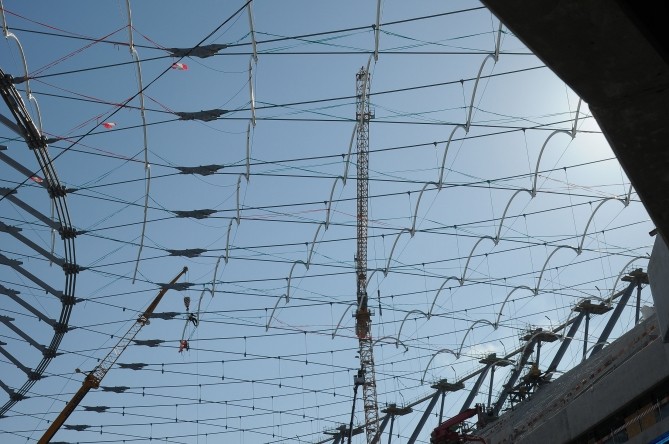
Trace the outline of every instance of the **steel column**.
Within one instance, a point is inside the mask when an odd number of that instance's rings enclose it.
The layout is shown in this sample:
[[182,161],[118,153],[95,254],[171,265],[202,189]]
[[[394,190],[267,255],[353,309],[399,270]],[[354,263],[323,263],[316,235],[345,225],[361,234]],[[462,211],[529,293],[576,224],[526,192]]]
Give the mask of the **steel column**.
[[561,345],[551,363],[546,371],[547,373],[552,372],[556,370],[559,364],[578,329],[586,312],[581,312],[574,320],[566,336],[563,340]]
[[499,398],[496,402],[493,411],[494,416],[498,416],[501,409],[517,380],[524,366],[534,350],[535,340],[531,340],[527,345],[516,367],[512,372]]
[[[462,412],[468,409],[479,391],[483,381],[487,375],[488,371],[495,365],[493,364],[488,364],[483,370],[479,376],[471,390],[460,411]],[[440,423],[442,422],[440,417]]]
[[409,440],[406,444],[415,444],[416,440],[432,411],[439,397],[442,392],[441,390],[437,390],[433,396],[425,411],[420,420]]
[[630,283],[618,302],[618,303],[604,329],[597,343],[594,347],[590,355],[593,356],[601,350],[606,342],[615,324],[618,320],[630,297],[634,288],[638,284],[634,281]]

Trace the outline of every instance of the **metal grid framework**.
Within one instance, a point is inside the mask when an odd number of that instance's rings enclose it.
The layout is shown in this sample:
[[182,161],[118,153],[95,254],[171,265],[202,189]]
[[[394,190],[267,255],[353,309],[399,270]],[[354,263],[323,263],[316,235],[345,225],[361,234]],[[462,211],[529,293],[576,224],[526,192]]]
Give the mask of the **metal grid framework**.
[[374,442],[378,427],[378,409],[372,338],[371,333],[371,313],[368,306],[367,285],[367,249],[368,215],[369,133],[369,121],[371,117],[369,102],[369,72],[362,67],[356,75],[357,165],[357,252],[356,259],[357,293],[356,330],[359,341],[359,353],[361,368],[364,374],[363,393],[365,420],[365,427],[368,444]]
[[10,385],[0,380],[0,386],[9,395],[9,399],[0,407],[0,416],[5,414],[18,402],[24,399],[35,383],[42,378],[47,367],[56,354],[64,335],[69,329],[68,324],[73,307],[76,302],[75,293],[76,277],[81,268],[76,264],[75,244],[74,239],[78,233],[72,226],[66,199],[67,191],[60,182],[47,148],[47,141],[33,121],[23,100],[13,83],[13,78],[0,70],[0,92],[7,107],[13,116],[16,124],[7,118],[2,118],[2,123],[24,139],[29,149],[34,153],[39,166],[38,174],[0,152],[0,159],[26,177],[25,181],[32,180],[47,191],[51,199],[54,216],[50,219],[15,196],[17,189],[0,189],[0,196],[38,219],[51,229],[52,235],[58,232],[63,242],[63,257],[56,256],[53,251],[47,251],[20,234],[21,229],[3,224],[0,230],[6,232],[49,261],[60,266],[64,272],[65,282],[62,291],[56,289],[23,267],[23,262],[0,255],[0,264],[8,266],[59,300],[61,304],[59,319],[51,319],[48,313],[43,313],[28,302],[20,298],[17,290],[0,286],[0,293],[6,295],[30,313],[53,328],[54,334],[48,346],[42,345],[29,334],[11,324],[12,318],[4,317],[3,322],[19,336],[42,353],[42,357],[39,363],[31,369],[0,346],[1,353],[28,376],[23,385],[16,390]]

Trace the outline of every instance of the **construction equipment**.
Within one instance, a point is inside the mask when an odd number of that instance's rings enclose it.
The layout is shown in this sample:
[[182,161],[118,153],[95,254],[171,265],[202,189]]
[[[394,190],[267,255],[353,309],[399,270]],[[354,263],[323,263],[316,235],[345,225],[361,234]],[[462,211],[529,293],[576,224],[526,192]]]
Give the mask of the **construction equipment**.
[[80,388],[74,395],[43,435],[38,444],[48,444],[53,437],[90,390],[99,388],[101,381],[108,372],[119,357],[142,328],[149,323],[149,319],[162,298],[170,288],[172,288],[179,278],[189,270],[185,266],[182,271],[167,285],[163,285],[161,290],[143,314],[139,316],[137,320],[117,344],[97,366],[87,374]]
[[469,434],[467,430],[463,430],[462,426],[464,421],[478,415],[478,424],[482,424],[483,409],[480,404],[476,404],[475,408],[466,409],[455,416],[445,421],[435,428],[431,434],[430,444],[455,444],[475,441],[485,443],[483,438]]
[[364,377],[363,388],[363,395],[367,444],[374,444],[378,438],[377,433],[379,425],[377,397],[371,329],[371,317],[372,313],[368,306],[367,285],[368,200],[369,172],[369,121],[373,116],[369,104],[370,78],[368,65],[366,70],[363,66],[356,75],[356,106],[357,136],[357,244],[356,265],[357,309],[354,315],[356,322],[356,332],[359,342],[359,353],[361,368],[361,377]]

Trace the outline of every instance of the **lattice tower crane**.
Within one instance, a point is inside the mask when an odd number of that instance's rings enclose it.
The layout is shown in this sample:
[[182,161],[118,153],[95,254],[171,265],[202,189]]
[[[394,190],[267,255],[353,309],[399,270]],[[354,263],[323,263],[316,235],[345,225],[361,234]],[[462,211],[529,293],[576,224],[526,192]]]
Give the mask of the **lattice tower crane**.
[[368,306],[367,285],[367,251],[368,229],[368,182],[369,168],[368,164],[369,154],[369,121],[373,116],[371,112],[369,103],[370,79],[368,68],[362,67],[356,75],[356,109],[357,131],[357,246],[356,265],[357,287],[356,333],[359,341],[359,354],[362,377],[363,395],[367,443],[371,444],[378,440],[377,434],[378,428],[378,409],[371,326],[371,312]]
[[103,378],[109,371],[119,357],[142,328],[149,323],[149,319],[162,298],[167,292],[176,283],[178,279],[189,270],[185,266],[182,271],[168,284],[163,287],[143,314],[139,316],[137,320],[107,355],[92,371],[88,373],[79,389],[46,431],[37,444],[48,444],[53,437],[90,390],[98,388]]

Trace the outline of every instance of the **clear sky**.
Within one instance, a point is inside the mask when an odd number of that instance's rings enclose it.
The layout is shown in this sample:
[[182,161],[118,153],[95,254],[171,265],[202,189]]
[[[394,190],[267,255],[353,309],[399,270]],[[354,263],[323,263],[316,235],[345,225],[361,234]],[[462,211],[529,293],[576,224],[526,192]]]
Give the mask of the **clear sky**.
[[[179,443],[238,442],[243,443],[318,442],[351,417],[353,376],[359,366],[354,328],[356,225],[356,147],[348,154],[355,123],[355,73],[370,62],[373,119],[370,125],[368,275],[379,407],[405,405],[434,392],[429,385],[440,379],[461,380],[481,367],[478,361],[488,353],[507,354],[517,349],[527,328],[552,328],[570,319],[571,308],[583,298],[605,298],[624,287],[616,280],[623,269],[645,267],[650,249],[652,223],[629,183],[584,103],[485,8],[476,1],[381,0],[378,60],[373,59],[377,1],[255,0],[251,3],[257,56],[255,62],[248,9],[243,1],[130,1],[131,23],[125,1],[3,1],[5,32],[0,49],[0,69],[16,77],[26,76],[16,38],[22,44],[30,83],[16,84],[37,123],[38,112],[61,183],[71,189],[66,199],[73,227],[85,232],[76,237],[77,299],[59,354],[27,395],[0,419],[0,442],[35,442],[79,387],[84,376],[110,351],[164,284],[187,265],[189,289],[169,291],[156,311],[175,315],[153,321],[136,336],[139,341],[154,340],[155,348],[133,342],[106,376],[101,389],[90,392],[66,424],[83,430],[61,430],[56,442],[138,442],[152,440]],[[54,331],[24,307],[3,296],[0,311],[14,320],[0,323],[0,346],[29,369],[38,366],[42,354],[7,324],[48,346]],[[63,272],[28,245],[0,231],[0,251],[55,288],[63,290]],[[49,318],[59,318],[60,302],[9,266],[0,265],[0,282]],[[51,250],[51,231],[45,224],[6,198],[0,199],[0,219],[46,250]],[[0,188],[16,189],[18,197],[49,217],[51,210],[46,191],[7,164],[0,161]],[[42,177],[34,155],[14,132],[2,125],[0,135],[3,152]],[[13,390],[23,386],[27,375],[4,354],[0,356],[0,380]],[[392,442],[407,442],[427,403],[395,422]],[[199,45],[226,45],[210,58],[175,57],[173,53]],[[559,367],[562,372],[581,361],[582,330]],[[499,370],[492,388],[485,382],[476,403],[498,394],[508,372]],[[458,413],[469,391],[447,395],[443,417]],[[183,120],[191,113],[215,109],[213,121]],[[606,319],[593,318],[588,340],[595,343]],[[634,325],[634,312],[628,309],[613,336]],[[439,420],[432,415],[417,441],[425,443]],[[544,346],[539,366],[545,368],[557,346]],[[186,168],[213,165],[211,175],[193,174]],[[355,424],[364,422],[361,397],[357,397]],[[178,212],[211,209],[202,220]],[[62,241],[56,236],[55,255],[64,256]],[[142,74],[129,47],[132,39]],[[189,349],[180,351],[180,340],[188,340]],[[0,114],[13,119],[4,103]],[[0,404],[10,397],[2,390]]]

